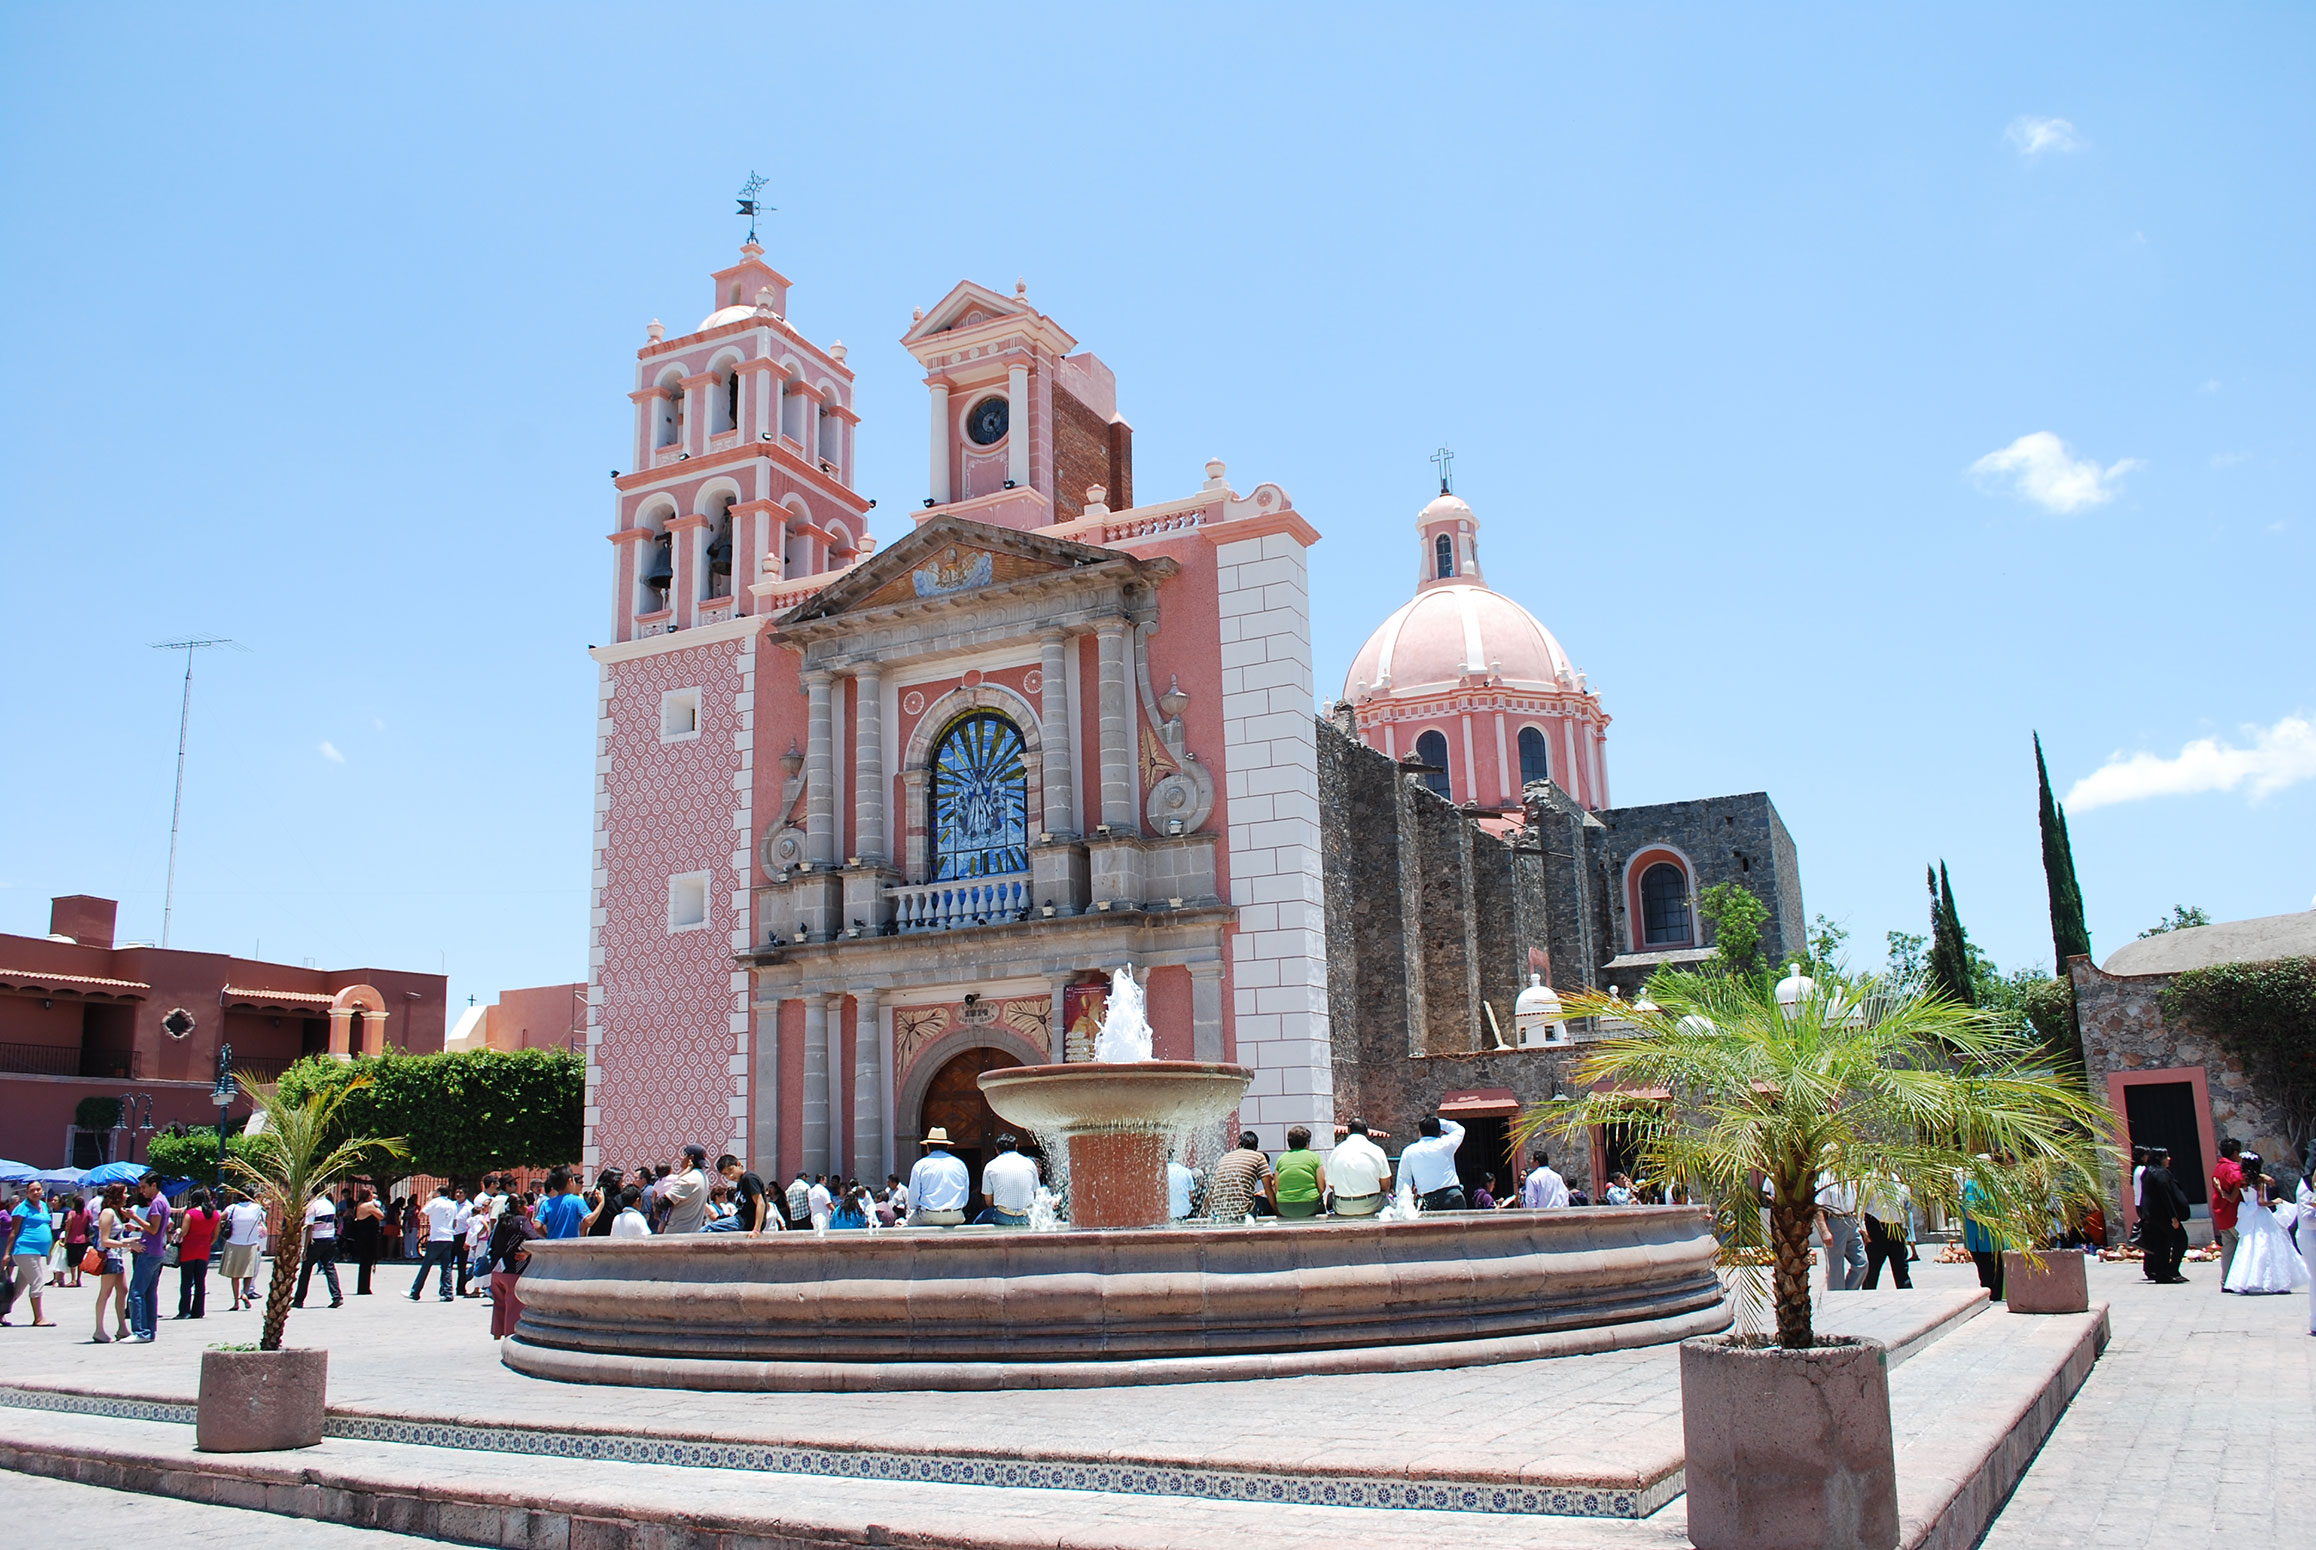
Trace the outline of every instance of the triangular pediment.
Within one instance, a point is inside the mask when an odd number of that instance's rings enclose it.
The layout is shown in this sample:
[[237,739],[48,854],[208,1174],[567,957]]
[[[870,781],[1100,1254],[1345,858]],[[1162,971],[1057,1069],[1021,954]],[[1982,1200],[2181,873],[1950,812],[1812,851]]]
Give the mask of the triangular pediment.
[[953,517],[938,517],[924,524],[801,605],[781,622],[795,624],[914,601],[953,596],[1035,577],[1118,561],[1135,562],[1121,552]]
[[902,337],[904,345],[913,344],[935,335],[1009,316],[1033,317],[1036,313],[1023,298],[1004,295],[969,280],[958,284]]

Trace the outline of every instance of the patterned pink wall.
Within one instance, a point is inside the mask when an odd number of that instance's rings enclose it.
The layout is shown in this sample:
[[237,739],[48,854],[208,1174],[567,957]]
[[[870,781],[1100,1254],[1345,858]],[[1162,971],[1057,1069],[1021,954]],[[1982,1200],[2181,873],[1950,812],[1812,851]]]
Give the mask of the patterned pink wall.
[[[602,1037],[593,1054],[602,1075],[595,1100],[603,1116],[593,1139],[606,1165],[665,1159],[687,1141],[721,1151],[740,1124],[728,1114],[734,1086],[729,1057],[743,1050],[745,1036],[732,1033],[732,932],[743,924],[732,908],[733,892],[745,884],[730,858],[748,839],[731,824],[738,797],[731,778],[741,768],[735,742],[738,645],[727,641],[615,663],[604,865],[609,879],[598,900],[608,913],[598,935],[604,951]],[[668,878],[698,869],[710,872],[707,926],[671,934],[667,925]],[[691,687],[702,689],[699,738],[664,745],[659,741],[662,692]]]

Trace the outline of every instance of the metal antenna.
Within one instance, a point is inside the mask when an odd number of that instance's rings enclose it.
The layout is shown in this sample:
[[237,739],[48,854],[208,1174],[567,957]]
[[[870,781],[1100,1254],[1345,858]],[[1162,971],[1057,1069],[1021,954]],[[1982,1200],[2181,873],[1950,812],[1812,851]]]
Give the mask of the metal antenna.
[[152,649],[183,650],[187,658],[182,699],[167,878],[160,946],[168,947],[173,904],[173,892],[182,806],[183,784],[194,657],[198,650],[222,647],[244,650],[237,642],[223,638],[189,638],[150,644]]
[[771,213],[775,208],[761,202],[757,196],[768,180],[752,171],[736,197],[738,205],[737,214],[746,216],[749,220],[747,242],[752,244],[757,241],[757,218],[760,212]]
[[1450,449],[1443,445],[1429,459],[1438,467],[1440,479],[1440,494],[1445,495],[1452,493],[1452,464],[1455,456]]

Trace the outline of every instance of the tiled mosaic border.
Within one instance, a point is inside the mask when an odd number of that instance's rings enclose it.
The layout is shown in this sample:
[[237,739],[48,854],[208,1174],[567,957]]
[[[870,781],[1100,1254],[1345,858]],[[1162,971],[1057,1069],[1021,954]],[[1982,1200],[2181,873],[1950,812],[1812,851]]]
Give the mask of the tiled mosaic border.
[[[1526,1485],[1464,1480],[1407,1480],[1387,1477],[1289,1474],[1096,1461],[1030,1461],[933,1454],[800,1448],[773,1444],[672,1439],[614,1433],[590,1433],[332,1415],[325,1431],[332,1438],[536,1456],[873,1480],[1069,1490],[1304,1505],[1613,1518],[1644,1517],[1682,1493],[1680,1471],[1643,1489]],[[107,1397],[0,1386],[0,1406],[191,1425],[196,1407],[188,1403]]]

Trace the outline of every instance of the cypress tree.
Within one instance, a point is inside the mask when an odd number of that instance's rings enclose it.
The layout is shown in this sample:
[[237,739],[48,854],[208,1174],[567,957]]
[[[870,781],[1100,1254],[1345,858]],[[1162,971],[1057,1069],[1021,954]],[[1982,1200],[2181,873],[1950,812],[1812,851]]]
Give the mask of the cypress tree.
[[1934,870],[1925,870],[1931,902],[1932,931],[1926,966],[1929,987],[1968,1007],[1976,1005],[1969,972],[1966,937],[1958,916],[1945,864],[1942,860]]
[[2033,740],[2038,777],[2040,830],[2054,948],[2054,974],[2061,979],[2067,978],[2066,964],[2072,956],[2088,956],[2091,951],[2081,893],[2074,866],[2064,812],[2053,796],[2038,732]]

